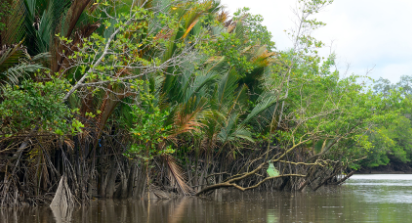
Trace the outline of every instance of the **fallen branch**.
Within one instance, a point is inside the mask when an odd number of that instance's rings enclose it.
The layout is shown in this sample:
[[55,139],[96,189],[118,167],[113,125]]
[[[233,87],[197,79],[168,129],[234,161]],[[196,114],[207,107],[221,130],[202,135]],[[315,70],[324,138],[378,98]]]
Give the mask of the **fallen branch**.
[[331,175],[327,178],[314,189],[314,191],[315,191],[325,184],[331,179],[337,175],[337,172],[334,172],[339,168],[337,167],[342,167],[340,161],[335,161],[335,166],[333,168],[334,170]]
[[324,184],[335,176],[333,173],[332,175],[327,178],[321,183],[312,191],[314,191],[318,190],[320,187],[324,185]]
[[322,164],[318,162],[312,163],[298,162],[294,162],[290,161],[281,160],[277,162],[280,162],[293,165],[298,165],[313,166],[319,166],[324,167],[324,165],[322,165]]
[[230,183],[233,182],[237,179],[234,179],[229,182],[226,182],[210,186],[203,189],[197,193],[196,192],[196,196],[198,196],[211,190],[218,189],[224,187],[234,187],[242,191],[244,191],[256,188],[258,187],[265,182],[269,180],[275,179],[283,177],[306,177],[306,175],[294,174],[284,174],[286,175],[281,175],[273,177],[268,177],[264,179],[258,183],[250,187],[246,187],[246,188],[240,186],[234,183]]
[[[306,177],[306,175],[296,174],[284,174],[286,175],[281,175],[273,177],[268,177],[264,179],[255,185],[253,186],[241,189],[243,191],[244,191],[256,188],[265,182],[269,180],[270,180],[282,177]],[[239,187],[238,189],[240,189]]]
[[306,180],[302,186],[301,184],[301,186],[298,190],[298,191],[302,191],[310,182],[309,179],[306,179]]
[[343,178],[337,182],[336,181],[335,185],[339,185],[343,183],[344,182],[353,175],[356,171],[357,170],[354,170],[348,174]]

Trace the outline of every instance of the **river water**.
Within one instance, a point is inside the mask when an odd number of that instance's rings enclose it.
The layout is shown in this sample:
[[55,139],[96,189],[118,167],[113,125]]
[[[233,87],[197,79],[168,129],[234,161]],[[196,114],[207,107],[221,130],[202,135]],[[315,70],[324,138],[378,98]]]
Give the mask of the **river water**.
[[78,207],[72,210],[52,210],[47,207],[30,208],[4,209],[0,211],[0,223],[50,223],[54,222],[111,223],[135,223],[139,222],[170,223],[186,222],[191,223],[243,222],[294,223],[302,222],[306,223],[369,222],[398,223],[412,222],[412,175],[355,175],[341,187],[325,187],[315,192],[309,191],[298,193],[282,193],[278,192],[264,193],[246,193],[234,192],[217,194],[205,199],[190,197],[171,200],[151,200],[150,204],[146,201],[93,201],[89,207]]

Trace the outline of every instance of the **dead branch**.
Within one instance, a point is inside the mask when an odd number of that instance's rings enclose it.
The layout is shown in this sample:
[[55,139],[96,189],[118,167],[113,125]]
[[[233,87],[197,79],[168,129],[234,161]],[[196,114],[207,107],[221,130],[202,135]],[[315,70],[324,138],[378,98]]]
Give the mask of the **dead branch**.
[[[275,179],[283,177],[306,177],[306,175],[294,174],[284,174],[286,175],[281,175],[273,177],[268,177],[264,179],[258,183],[250,187],[246,187],[246,188],[240,186],[234,183],[227,182],[213,185],[205,188],[200,191],[201,192],[196,193],[196,196],[198,196],[212,190],[218,189],[224,187],[234,187],[242,191],[244,191],[256,188],[258,187],[265,182],[269,180]],[[234,180],[230,181],[233,182],[233,181]]]
[[281,160],[277,162],[280,162],[293,165],[298,165],[313,166],[319,166],[324,167],[324,165],[323,165],[319,162],[312,163],[298,162],[294,162],[290,161]]
[[351,177],[356,171],[357,170],[354,170],[348,174],[343,178],[334,184],[336,185],[340,185],[341,184]]

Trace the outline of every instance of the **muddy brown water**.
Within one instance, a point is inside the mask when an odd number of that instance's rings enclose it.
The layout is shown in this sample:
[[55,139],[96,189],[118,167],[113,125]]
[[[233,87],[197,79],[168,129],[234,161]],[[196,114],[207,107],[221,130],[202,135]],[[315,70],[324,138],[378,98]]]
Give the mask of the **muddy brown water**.
[[148,222],[161,223],[165,222],[172,223],[184,222],[191,223],[242,222],[294,223],[306,222],[304,223],[369,222],[398,223],[412,222],[412,175],[398,175],[355,175],[344,185],[340,187],[327,187],[315,192],[307,191],[299,193],[281,193],[277,192],[265,193],[245,193],[235,192],[215,194],[207,199],[189,197],[171,200],[151,200],[150,204],[146,201],[139,200],[131,201],[115,201],[111,200],[99,201],[93,201],[89,207],[77,207],[72,210],[52,210],[47,207],[4,209],[0,210],[0,223],[50,223],[54,222],[61,223],[65,222],[98,223],[127,223]]

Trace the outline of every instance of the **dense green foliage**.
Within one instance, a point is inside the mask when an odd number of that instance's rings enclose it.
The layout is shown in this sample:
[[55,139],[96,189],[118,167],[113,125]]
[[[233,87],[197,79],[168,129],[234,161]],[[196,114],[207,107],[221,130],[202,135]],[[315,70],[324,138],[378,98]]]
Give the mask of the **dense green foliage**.
[[[271,35],[262,23],[263,19],[260,15],[251,15],[247,8],[239,10],[230,20],[217,1],[175,1],[162,0],[140,1],[99,1],[15,0],[10,2],[11,14],[1,20],[6,27],[1,31],[0,74],[1,89],[0,104],[0,156],[4,163],[14,162],[16,155],[23,154],[24,164],[37,173],[35,182],[43,187],[52,186],[55,172],[71,174],[77,197],[84,199],[89,196],[85,185],[97,178],[99,194],[103,196],[111,188],[103,176],[112,176],[120,185],[118,190],[129,187],[125,179],[134,174],[135,166],[147,171],[147,181],[150,174],[160,182],[168,181],[184,193],[191,194],[178,165],[186,165],[201,185],[207,175],[214,173],[218,159],[227,159],[233,163],[249,154],[266,152],[266,160],[272,146],[286,154],[299,149],[291,158],[313,164],[321,159],[340,160],[345,167],[386,165],[391,158],[408,163],[411,157],[411,118],[408,112],[410,97],[409,79],[404,77],[397,88],[380,79],[372,91],[361,84],[357,76],[342,77],[334,65],[334,55],[322,59],[316,51],[324,45],[309,35],[310,31],[325,24],[310,17],[331,2],[327,1],[299,1],[302,7],[300,26],[290,34],[294,47],[287,51],[277,51]],[[167,178],[154,168],[160,161],[166,164],[170,174]],[[112,165],[113,173],[105,169],[105,164],[112,164],[115,159],[123,173],[117,176],[117,165]],[[20,146],[22,137],[35,138],[27,149]],[[7,183],[9,175],[6,163],[0,169]],[[118,195],[125,197],[129,190],[125,189]],[[47,154],[54,154],[56,161],[51,161]],[[73,176],[80,174],[86,176],[80,180]],[[226,162],[219,169],[229,168]],[[41,170],[35,162],[44,164]],[[199,162],[203,163],[198,171]]]
[[370,167],[375,167],[381,165],[386,165],[390,162],[403,163],[407,163],[411,162],[412,142],[409,137],[412,133],[410,112],[411,102],[410,82],[411,78],[410,76],[402,76],[400,81],[396,84],[392,84],[387,80],[382,78],[376,81],[373,86],[373,92],[374,96],[380,98],[381,101],[374,112],[378,117],[368,134],[370,140],[374,150],[369,154],[368,159],[363,162],[364,165]]

